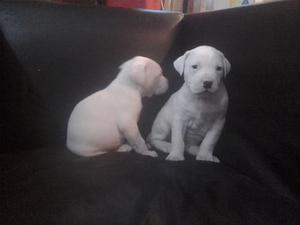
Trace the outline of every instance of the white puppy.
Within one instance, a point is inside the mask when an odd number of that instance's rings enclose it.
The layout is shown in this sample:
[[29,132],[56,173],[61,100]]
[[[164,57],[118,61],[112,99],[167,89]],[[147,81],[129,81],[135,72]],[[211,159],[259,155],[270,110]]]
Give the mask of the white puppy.
[[163,94],[168,88],[168,81],[162,74],[161,67],[155,62],[148,58],[137,56],[121,65],[119,74],[117,76],[108,87],[89,96],[77,104],[72,113],[69,120],[67,132],[67,147],[73,152],[82,156],[93,156],[115,150],[122,151],[129,151],[133,149],[138,153],[154,157],[158,154],[153,151],[149,151],[141,135],[137,124],[142,107],[141,98],[145,96],[149,97],[155,94]]
[[[228,101],[228,97],[227,92],[223,83],[223,79],[230,70],[230,64],[221,52],[214,48],[209,46],[201,46],[188,51],[174,62],[174,66],[180,75],[184,75],[185,82],[181,88],[171,96],[158,114],[152,127],[151,133],[148,138],[151,145],[160,150],[169,154],[166,159],[175,161],[184,160],[184,150],[195,156],[197,160],[201,160],[219,162],[219,159],[213,155],[213,151],[224,124]],[[171,139],[171,143],[166,140]]]

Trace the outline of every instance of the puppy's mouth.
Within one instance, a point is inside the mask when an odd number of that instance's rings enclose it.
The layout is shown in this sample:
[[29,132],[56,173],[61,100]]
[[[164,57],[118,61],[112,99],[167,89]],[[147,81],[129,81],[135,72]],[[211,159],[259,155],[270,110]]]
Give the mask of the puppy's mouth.
[[207,89],[206,89],[201,93],[206,94],[213,94],[213,92],[211,90]]
[[200,95],[209,95],[214,93],[216,91],[211,89],[212,88],[208,89],[193,89],[191,86],[190,89],[193,94]]
[[210,96],[214,94],[214,92],[209,90],[205,90],[199,93],[196,94],[199,96],[204,96],[205,97]]

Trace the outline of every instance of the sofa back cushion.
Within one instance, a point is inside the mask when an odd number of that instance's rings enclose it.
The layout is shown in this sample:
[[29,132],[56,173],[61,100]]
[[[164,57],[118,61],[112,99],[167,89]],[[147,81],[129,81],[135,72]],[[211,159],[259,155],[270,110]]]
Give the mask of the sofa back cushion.
[[183,16],[178,13],[163,13],[113,8],[82,7],[41,3],[0,3],[1,51],[3,55],[1,62],[1,111],[2,117],[0,122],[2,132],[1,139],[2,151],[10,151],[14,148],[22,149],[52,145],[64,145],[68,118],[75,104],[92,93],[105,87],[112,80],[118,72],[118,66],[124,61],[134,56],[139,55],[149,57],[161,64],[171,45],[176,26]]
[[299,172],[300,149],[299,132],[300,104],[299,77],[300,73],[299,52],[300,47],[299,42],[300,38],[299,29],[299,3],[295,1],[280,1],[274,3],[199,14],[185,16],[182,25],[180,36],[184,38],[185,48],[190,49],[196,46],[205,44],[214,46],[223,52],[231,63],[232,69],[225,82],[229,93],[229,105],[226,126],[218,146],[221,148],[219,152],[222,161],[244,173],[256,178],[259,182],[272,184],[272,188],[279,188],[276,177],[288,183],[297,193],[300,187]]

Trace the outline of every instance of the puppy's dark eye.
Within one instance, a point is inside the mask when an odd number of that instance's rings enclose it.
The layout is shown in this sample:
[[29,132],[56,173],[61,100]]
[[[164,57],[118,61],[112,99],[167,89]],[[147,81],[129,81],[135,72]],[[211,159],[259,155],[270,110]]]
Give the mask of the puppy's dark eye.
[[198,67],[198,65],[192,65],[193,70],[194,69],[197,69]]
[[218,71],[222,71],[223,69],[223,67],[219,66],[217,66],[216,69]]

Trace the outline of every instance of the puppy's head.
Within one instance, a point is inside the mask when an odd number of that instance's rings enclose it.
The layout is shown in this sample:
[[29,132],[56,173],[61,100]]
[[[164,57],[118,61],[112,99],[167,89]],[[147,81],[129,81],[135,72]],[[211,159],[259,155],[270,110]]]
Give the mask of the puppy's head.
[[165,93],[168,88],[168,80],[163,76],[161,67],[154,61],[148,58],[140,56],[137,56],[124,63],[120,67],[120,69],[125,72],[130,80],[139,88],[143,96],[148,97]]
[[196,94],[207,93],[213,93],[217,91],[223,78],[229,73],[231,66],[229,62],[225,57],[222,52],[212,47],[208,46],[201,46],[188,51],[183,55],[174,61],[174,66],[177,71],[180,75],[184,75],[184,79],[192,93]]

